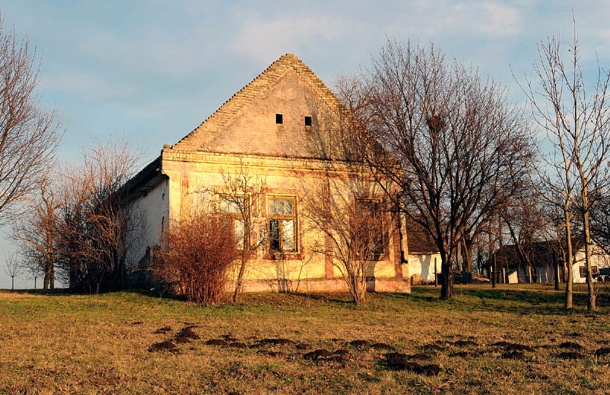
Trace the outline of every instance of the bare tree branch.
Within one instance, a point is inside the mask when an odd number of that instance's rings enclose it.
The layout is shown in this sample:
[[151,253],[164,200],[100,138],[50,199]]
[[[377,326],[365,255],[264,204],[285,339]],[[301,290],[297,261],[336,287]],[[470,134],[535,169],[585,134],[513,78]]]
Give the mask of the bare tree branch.
[[[547,165],[540,179],[550,195],[563,210],[569,274],[566,290],[566,308],[572,308],[572,227],[577,219],[582,225],[582,236],[584,245],[588,288],[588,309],[596,309],[596,299],[591,261],[591,247],[592,243],[590,219],[591,211],[597,200],[607,193],[610,181],[608,170],[610,155],[610,106],[608,92],[610,85],[610,74],[598,66],[595,81],[590,85],[582,70],[576,26],[574,21],[573,39],[567,48],[567,57],[563,53],[560,36],[551,37],[538,45],[539,57],[534,64],[534,81],[528,79],[522,87],[532,105],[537,122],[547,133],[547,145],[552,148],[544,157]],[[574,218],[574,208],[579,216]]]
[[55,152],[61,136],[55,114],[42,108],[35,95],[35,89],[38,84],[38,68],[34,50],[31,49],[27,38],[20,42],[16,39],[14,30],[7,30],[0,15],[0,213],[5,214],[16,207],[14,205],[36,189],[48,166],[52,164]]
[[456,259],[458,246],[469,244],[487,223],[521,186],[526,177],[525,166],[533,157],[533,138],[523,121],[520,111],[507,103],[506,91],[492,81],[482,81],[475,71],[467,69],[456,61],[450,62],[433,46],[427,49],[389,41],[374,60],[372,70],[363,79],[361,97],[366,97],[365,110],[359,112],[361,121],[371,133],[368,160],[373,169],[399,187],[400,193],[389,195],[408,216],[410,220],[422,226],[433,238],[442,258],[442,298],[451,299],[451,276],[452,260]]

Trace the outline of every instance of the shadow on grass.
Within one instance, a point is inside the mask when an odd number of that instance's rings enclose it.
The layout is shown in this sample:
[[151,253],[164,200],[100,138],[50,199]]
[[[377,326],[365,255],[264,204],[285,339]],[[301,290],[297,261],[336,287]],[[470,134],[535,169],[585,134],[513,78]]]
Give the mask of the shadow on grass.
[[135,289],[115,290],[103,291],[98,294],[74,291],[68,288],[58,288],[54,289],[23,289],[11,291],[12,290],[0,290],[0,293],[14,293],[26,295],[52,296],[64,296],[62,297],[77,296],[116,295],[122,294],[160,299],[165,299],[181,301],[186,301],[185,297],[181,295],[174,295],[165,291],[161,292],[155,289]]
[[0,292],[10,292],[19,294],[36,295],[55,296],[59,296],[76,295],[72,291],[67,288],[58,288],[54,289],[46,289],[48,290],[40,289],[31,289],[7,290],[0,290]]
[[[384,309],[396,311],[408,310],[410,305],[416,308],[434,308],[467,311],[496,312],[505,312],[520,315],[530,314],[545,315],[588,314],[586,289],[581,288],[573,293],[574,310],[566,311],[564,307],[565,291],[556,291],[549,287],[521,285],[517,287],[504,286],[493,289],[487,286],[458,286],[454,286],[454,298],[450,301],[441,301],[440,296],[441,287],[425,286],[414,286],[411,294],[399,293],[373,293],[368,295],[367,301],[360,305],[355,304],[348,293],[244,293],[239,303],[235,304],[229,302],[221,303],[215,307],[230,306],[245,306],[264,308],[271,306],[278,307],[303,306],[308,304],[334,306],[342,308]],[[109,292],[104,294],[124,294],[127,298],[160,299],[175,301],[186,301],[185,297],[174,295],[154,289],[129,289],[120,291]],[[56,296],[87,295],[80,293],[74,293],[67,289],[43,290],[30,290],[0,291],[34,295]],[[608,287],[597,287],[598,295],[597,300],[600,313],[608,312],[610,304],[610,292]],[[391,300],[402,301],[400,304],[386,303]]]
[[[574,308],[568,311],[564,308],[565,294],[563,290],[557,291],[535,285],[530,287],[526,285],[510,289],[505,286],[501,288],[490,288],[478,286],[455,286],[453,292],[453,299],[449,301],[440,301],[440,288],[425,286],[413,287],[413,294],[396,294],[395,297],[406,298],[421,303],[429,303],[433,304],[446,303],[450,308],[495,312],[508,312],[518,314],[561,315],[580,313],[589,313],[586,309],[588,296],[584,290],[576,290],[573,294],[573,302]],[[610,304],[610,291],[598,288],[597,304],[599,314],[607,311]]]
[[319,302],[330,303],[347,306],[358,306],[349,295],[344,293],[290,293],[298,298]]

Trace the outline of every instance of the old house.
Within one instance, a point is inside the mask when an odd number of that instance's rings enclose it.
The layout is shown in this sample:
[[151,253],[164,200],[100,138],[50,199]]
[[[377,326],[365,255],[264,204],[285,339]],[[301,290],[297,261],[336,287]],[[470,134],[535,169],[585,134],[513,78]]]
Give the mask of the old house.
[[[591,248],[591,262],[593,275],[595,280],[600,280],[599,276],[602,269],[606,272],[610,269],[610,254],[600,245],[594,242]],[[585,249],[581,242],[577,247],[574,256],[573,273],[574,283],[586,283],[586,272]]]
[[369,210],[378,223],[371,231],[379,235],[379,252],[367,266],[370,290],[410,292],[408,267],[403,257],[407,256],[405,229],[396,213],[382,208],[383,195],[363,166],[352,166],[339,147],[343,106],[327,86],[296,56],[289,54],[281,57],[232,97],[194,130],[176,143],[164,146],[160,155],[129,182],[130,203],[139,213],[132,224],[129,236],[130,251],[126,266],[127,277],[134,281],[146,281],[146,273],[164,231],[174,220],[200,206],[234,221],[236,235],[244,234],[243,215],[234,208],[236,193],[246,201],[249,208],[247,215],[252,216],[252,238],[260,244],[246,266],[244,291],[275,291],[287,289],[299,292],[345,290],[339,265],[332,252],[338,247],[332,244],[327,235],[315,226],[316,200],[319,208],[338,201],[344,206],[357,207],[358,211]]
[[412,284],[434,284],[438,275],[441,273],[441,256],[436,245],[431,237],[422,226],[413,223],[409,223],[408,244],[408,250],[409,254],[408,259],[409,272]]
[[[553,283],[557,274],[561,283],[566,282],[567,276],[563,267],[563,252],[565,248],[560,248],[556,241],[542,241],[532,243],[522,248],[526,259],[520,258],[516,245],[505,245],[496,251],[497,273],[506,277],[505,282],[518,283],[529,283],[533,282],[544,283]],[[586,283],[585,250],[581,239],[573,239],[573,261],[572,270],[574,283]],[[593,274],[596,280],[601,269],[610,269],[610,254],[595,242],[591,249],[591,258]],[[502,277],[497,280],[503,282]]]

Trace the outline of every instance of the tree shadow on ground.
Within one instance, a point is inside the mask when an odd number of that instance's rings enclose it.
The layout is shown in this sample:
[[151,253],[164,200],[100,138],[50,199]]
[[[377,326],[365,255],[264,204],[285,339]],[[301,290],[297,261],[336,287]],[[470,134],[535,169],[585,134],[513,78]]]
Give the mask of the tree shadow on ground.
[[[564,307],[565,294],[563,290],[557,291],[549,289],[519,289],[467,287],[454,287],[454,298],[450,301],[441,301],[440,296],[440,288],[422,286],[414,287],[412,294],[391,294],[393,298],[406,299],[421,304],[435,305],[440,303],[444,303],[457,309],[462,308],[470,310],[496,312],[508,312],[518,314],[558,315],[572,314],[582,312],[588,313],[586,309],[587,303],[587,292],[574,292],[573,297],[574,308],[568,311]],[[597,304],[601,313],[606,311],[610,303],[610,292],[598,289]]]

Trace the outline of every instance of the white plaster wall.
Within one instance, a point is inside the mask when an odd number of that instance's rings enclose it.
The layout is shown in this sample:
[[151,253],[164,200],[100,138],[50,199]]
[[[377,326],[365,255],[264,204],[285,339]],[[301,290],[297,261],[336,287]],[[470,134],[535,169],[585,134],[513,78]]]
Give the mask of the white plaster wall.
[[[600,247],[594,246],[592,248],[592,266],[597,266],[598,269],[610,267],[610,256],[603,251]],[[584,249],[580,249],[575,255],[575,261],[573,265],[573,274],[575,283],[586,283],[586,277],[580,277],[580,266],[586,265],[585,260],[585,256]]]
[[138,268],[138,263],[145,257],[146,253],[147,247],[151,249],[160,243],[163,229],[168,224],[170,200],[169,187],[170,180],[163,180],[144,196],[133,202],[130,208],[132,214],[129,227],[128,240],[127,270],[130,271]]
[[[409,255],[408,259],[409,273],[411,277],[419,275],[421,277],[421,281],[425,283],[433,283],[435,280],[435,273],[441,273],[441,259],[440,254],[429,253],[431,254],[425,254]],[[435,262],[436,264],[436,271],[435,268]]]

